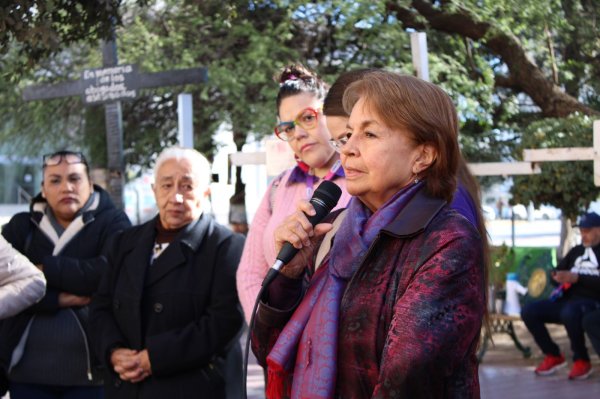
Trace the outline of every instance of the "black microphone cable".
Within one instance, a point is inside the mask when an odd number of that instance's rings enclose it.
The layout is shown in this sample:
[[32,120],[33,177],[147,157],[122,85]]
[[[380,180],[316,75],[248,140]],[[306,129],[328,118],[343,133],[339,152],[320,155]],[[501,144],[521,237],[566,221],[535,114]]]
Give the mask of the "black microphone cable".
[[255,321],[255,316],[257,312],[258,305],[263,294],[268,285],[263,283],[260,289],[255,302],[252,312],[252,314],[248,328],[246,339],[244,354],[243,377],[244,384],[243,395],[243,399],[247,399],[247,384],[248,362],[250,342],[251,333],[252,333]]
[[[247,383],[248,361],[250,343],[250,339],[254,326],[258,305],[266,289],[279,273],[280,268],[291,260],[296,255],[299,250],[290,243],[286,242],[278,254],[275,262],[268,272],[262,283],[253,308],[247,334],[244,354],[243,377],[244,384],[243,395],[243,399],[247,399]],[[331,181],[325,180],[316,189],[310,201],[316,212],[314,216],[308,216],[309,222],[314,226],[320,222],[335,206],[341,196],[341,188]]]

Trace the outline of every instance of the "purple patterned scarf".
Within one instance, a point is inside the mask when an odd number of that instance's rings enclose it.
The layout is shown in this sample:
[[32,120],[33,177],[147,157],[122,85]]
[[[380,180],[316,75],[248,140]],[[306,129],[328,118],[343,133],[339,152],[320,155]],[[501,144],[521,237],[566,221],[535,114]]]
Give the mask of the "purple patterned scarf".
[[[421,182],[404,187],[379,209],[374,214],[355,197],[350,200],[346,217],[341,224],[331,249],[328,266],[319,268],[313,277],[309,288],[301,303],[282,331],[267,358],[268,372],[267,399],[279,399],[285,397],[308,399],[333,398],[336,388],[339,312],[342,296],[351,277],[355,273],[368,249],[382,228],[391,223],[424,184]],[[288,386],[289,377],[293,369],[292,387]]]

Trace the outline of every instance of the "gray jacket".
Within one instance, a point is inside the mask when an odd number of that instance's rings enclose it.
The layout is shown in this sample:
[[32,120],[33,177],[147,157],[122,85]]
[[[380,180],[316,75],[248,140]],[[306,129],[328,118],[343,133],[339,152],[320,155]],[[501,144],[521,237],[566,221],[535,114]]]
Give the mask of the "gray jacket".
[[46,287],[46,281],[42,272],[24,256],[16,250],[0,235],[0,319],[12,316],[34,304],[44,296]]

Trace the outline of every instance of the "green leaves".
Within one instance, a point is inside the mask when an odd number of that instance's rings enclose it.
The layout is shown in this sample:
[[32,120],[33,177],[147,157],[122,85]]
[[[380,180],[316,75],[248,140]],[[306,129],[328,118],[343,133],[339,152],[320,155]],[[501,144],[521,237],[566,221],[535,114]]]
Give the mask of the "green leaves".
[[[278,86],[271,78],[285,64],[298,60],[317,70],[330,84],[344,70],[363,67],[378,67],[413,74],[409,33],[418,30],[427,32],[431,81],[443,87],[455,102],[460,116],[460,140],[463,152],[469,161],[498,161],[518,158],[521,147],[591,145],[583,133],[592,123],[579,114],[574,120],[557,118],[587,106],[584,111],[600,109],[600,68],[596,21],[600,6],[591,1],[488,0],[434,1],[422,0],[366,1],[330,0],[314,2],[291,0],[247,1],[198,0],[127,1],[22,0],[0,6],[0,43],[2,47],[0,91],[0,137],[5,144],[37,151],[24,143],[64,140],[89,148],[100,165],[104,158],[102,109],[85,109],[78,98],[24,104],[20,99],[20,88],[31,83],[47,83],[79,78],[82,69],[101,66],[102,60],[97,41],[108,32],[110,18],[117,18],[119,62],[138,64],[141,72],[153,72],[201,66],[209,68],[208,84],[143,91],[132,103],[123,103],[126,163],[150,165],[153,154],[175,139],[176,127],[176,95],[184,90],[193,94],[195,139],[198,148],[209,155],[216,149],[211,135],[222,123],[231,126],[240,149],[247,137],[269,135],[276,116],[275,97]],[[592,188],[566,194],[561,198],[535,189],[537,176],[520,178],[524,185],[517,190],[524,200],[576,203],[575,197],[586,200],[594,195]],[[572,171],[544,164],[555,178],[541,183],[548,191],[563,191],[580,176],[591,181],[586,169]],[[21,67],[35,64],[33,70]]]
[[[530,200],[537,207],[542,204],[547,204],[560,208],[565,216],[573,220],[588,207],[590,202],[596,200],[600,193],[600,189],[594,185],[593,166],[592,161],[570,161],[566,162],[545,162],[541,164],[542,174],[538,175],[515,177],[512,192],[514,202],[527,204]],[[553,118],[541,119],[530,124],[523,133],[521,145],[517,149],[517,154],[527,148],[591,147],[593,143],[592,117],[575,114],[565,118]]]
[[[19,53],[25,56],[12,66],[14,73],[19,73],[23,70],[31,68],[38,62],[49,56],[56,54],[66,47],[78,42],[85,43],[94,43],[99,39],[109,37],[112,22],[120,23],[121,0],[105,0],[93,1],[71,0],[20,0],[4,3],[0,8],[0,51],[5,54],[13,41],[19,45]],[[140,0],[140,4],[146,3]]]

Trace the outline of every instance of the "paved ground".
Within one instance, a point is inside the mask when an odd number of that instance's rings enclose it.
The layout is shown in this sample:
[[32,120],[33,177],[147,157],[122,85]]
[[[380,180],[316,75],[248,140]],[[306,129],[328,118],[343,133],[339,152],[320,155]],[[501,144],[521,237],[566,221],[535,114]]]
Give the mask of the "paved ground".
[[[536,377],[533,371],[535,367],[542,359],[542,355],[521,323],[517,323],[515,327],[522,342],[534,349],[531,359],[524,359],[507,335],[494,335],[495,346],[489,349],[480,366],[481,398],[488,399],[521,398],[526,399],[552,399],[556,398],[583,399],[600,398],[600,359],[593,353],[592,360],[595,371],[590,380],[570,382],[567,377],[570,366],[551,377]],[[541,221],[530,223],[519,221],[515,224],[516,245],[530,246],[557,246],[560,227],[558,221]],[[251,356],[249,365],[247,387],[248,399],[264,399],[264,382],[262,369],[256,364],[255,359]],[[488,224],[493,243],[498,245],[504,242],[511,245],[512,227],[510,221],[500,220]],[[562,327],[556,326],[551,328],[552,334],[570,359],[570,354],[568,341]]]
[[482,398],[487,399],[514,398],[531,399],[535,398],[546,399],[560,398],[583,399],[600,398],[600,360],[588,343],[594,372],[588,380],[580,381],[568,381],[567,376],[571,366],[571,353],[569,347],[569,342],[562,326],[549,325],[551,334],[564,352],[569,362],[568,367],[549,377],[537,377],[533,371],[543,356],[522,323],[518,321],[515,325],[517,334],[523,343],[531,347],[533,353],[531,359],[524,359],[519,351],[514,347],[510,338],[504,334],[494,335],[495,347],[489,350],[485,356],[480,366],[480,379]]
[[[600,398],[600,360],[596,354],[592,354],[592,360],[595,371],[589,379],[584,381],[569,381],[567,377],[571,364],[553,376],[547,377],[536,377],[533,371],[542,358],[542,354],[532,341],[531,337],[521,322],[515,324],[517,334],[523,343],[532,348],[533,353],[531,359],[524,359],[521,354],[513,345],[508,335],[494,335],[495,346],[488,350],[481,364],[479,373],[482,399],[504,399],[508,398],[531,399],[552,399],[556,398],[581,399]],[[262,370],[255,363],[252,357],[249,370],[248,393],[248,399],[264,399],[264,388]],[[550,326],[551,333],[570,359],[569,345],[564,329],[560,326]]]
[[[532,348],[533,354],[530,359],[524,359],[519,351],[513,345],[508,335],[494,335],[495,346],[488,350],[481,364],[479,373],[482,399],[504,399],[508,398],[531,399],[552,399],[556,398],[581,399],[600,398],[600,359],[593,353],[592,360],[595,372],[590,379],[583,381],[568,381],[567,376],[570,365],[553,376],[547,377],[538,377],[534,375],[533,370],[542,357],[540,351],[533,345],[531,337],[521,323],[516,323],[515,328],[519,337],[524,344]],[[249,364],[247,389],[248,399],[264,399],[264,383],[262,370],[256,363],[255,359],[251,355]],[[569,345],[563,328],[559,326],[551,326],[551,333],[568,357],[570,357]]]

